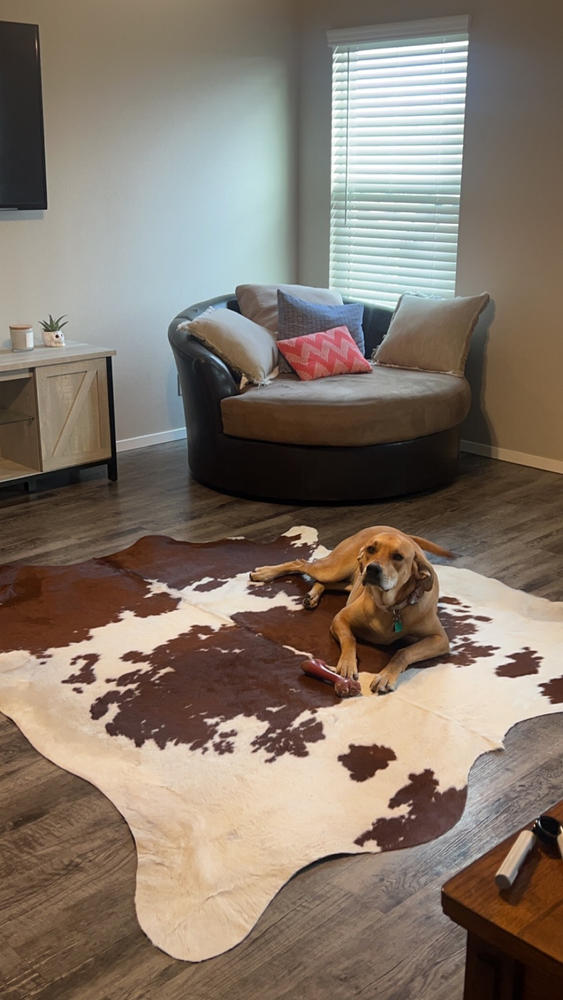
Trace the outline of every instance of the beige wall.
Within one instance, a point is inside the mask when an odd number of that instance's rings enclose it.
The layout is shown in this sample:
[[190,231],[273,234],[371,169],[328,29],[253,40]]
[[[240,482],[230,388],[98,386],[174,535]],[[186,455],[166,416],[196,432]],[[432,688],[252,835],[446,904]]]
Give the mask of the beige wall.
[[116,400],[117,436],[122,440],[157,434],[184,424],[166,328],[172,316],[194,301],[232,290],[238,281],[294,279],[295,149],[291,10],[284,0],[115,0],[0,0],[0,19],[38,22],[41,42],[49,208],[45,213],[0,213],[0,344],[6,339],[9,322],[36,322],[48,312],[69,313],[68,338],[116,347]]
[[539,463],[563,471],[563,324],[560,294],[563,259],[563,129],[560,124],[563,93],[561,42],[563,35],[563,5],[547,0],[467,0],[466,4],[436,0],[311,0],[303,31],[300,145],[300,281],[326,284],[328,272],[330,108],[330,62],[326,39],[326,28],[465,13],[471,14],[469,68],[457,288],[459,295],[489,290],[494,300],[494,313],[487,333],[482,324],[474,339],[468,370],[474,393],[474,405],[463,434],[466,439],[500,449],[501,457],[539,459]]

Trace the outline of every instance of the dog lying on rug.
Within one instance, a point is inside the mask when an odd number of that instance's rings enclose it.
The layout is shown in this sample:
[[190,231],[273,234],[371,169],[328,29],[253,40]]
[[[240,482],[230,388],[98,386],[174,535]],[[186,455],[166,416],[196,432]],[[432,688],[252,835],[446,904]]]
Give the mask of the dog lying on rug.
[[400,674],[412,664],[447,653],[450,647],[448,637],[438,618],[437,609],[439,590],[437,575],[422,550],[452,558],[452,553],[423,538],[406,534],[392,527],[378,526],[364,529],[344,540],[327,557],[310,561],[299,559],[277,565],[258,567],[249,575],[254,582],[267,582],[284,575],[295,573],[306,574],[316,581],[304,600],[304,606],[310,609],[316,607],[325,588],[349,591],[348,603],[333,619],[330,632],[340,645],[341,652],[335,671],[344,678],[358,678],[356,638],[378,645],[390,645],[399,640],[406,640],[410,644],[397,649],[385,668],[375,675],[371,685],[372,692],[381,694],[393,690]]

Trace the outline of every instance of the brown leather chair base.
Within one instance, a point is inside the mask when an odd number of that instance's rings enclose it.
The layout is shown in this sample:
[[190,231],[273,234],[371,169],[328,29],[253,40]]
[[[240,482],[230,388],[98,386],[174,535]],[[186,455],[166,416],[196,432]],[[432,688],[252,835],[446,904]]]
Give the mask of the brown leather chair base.
[[213,455],[201,451],[197,441],[188,441],[188,457],[190,469],[195,479],[213,489],[247,498],[304,503],[339,503],[366,502],[436,488],[452,481],[456,474],[459,448],[459,429],[453,429],[410,441],[356,448],[295,446],[232,438],[222,435],[215,439]]

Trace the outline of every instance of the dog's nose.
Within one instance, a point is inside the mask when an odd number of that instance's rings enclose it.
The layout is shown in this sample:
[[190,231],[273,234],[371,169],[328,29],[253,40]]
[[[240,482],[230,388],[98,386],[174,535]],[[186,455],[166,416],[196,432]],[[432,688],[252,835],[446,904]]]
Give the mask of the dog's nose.
[[380,564],[374,562],[370,562],[366,568],[365,575],[368,582],[376,584],[380,582],[382,573],[382,568]]

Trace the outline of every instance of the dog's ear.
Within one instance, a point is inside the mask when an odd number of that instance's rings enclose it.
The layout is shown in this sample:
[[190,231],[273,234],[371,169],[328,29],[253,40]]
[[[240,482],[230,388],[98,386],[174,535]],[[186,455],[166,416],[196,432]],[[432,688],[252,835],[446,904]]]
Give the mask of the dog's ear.
[[423,590],[426,591],[431,590],[434,580],[434,572],[429,562],[425,559],[417,555],[414,559],[413,564],[413,575]]
[[363,574],[365,567],[366,562],[365,559],[366,553],[364,545],[359,551],[357,558],[358,567],[361,575]]

